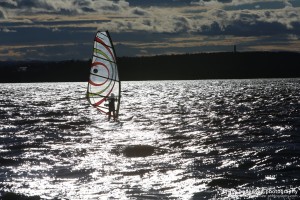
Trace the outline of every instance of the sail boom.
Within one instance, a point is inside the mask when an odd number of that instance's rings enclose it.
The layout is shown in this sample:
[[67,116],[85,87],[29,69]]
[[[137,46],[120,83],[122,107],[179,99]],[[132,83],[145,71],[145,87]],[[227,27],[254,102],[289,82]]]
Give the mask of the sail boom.
[[105,60],[106,61],[110,62],[115,64],[117,62],[110,60],[106,59],[96,55],[94,55],[94,57]]
[[114,79],[107,77],[95,74],[91,73],[91,75],[103,78],[114,81],[119,82],[121,81]]
[[[95,93],[88,93],[89,96],[89,94],[93,95],[89,97],[92,98],[99,98],[101,97],[106,98],[110,98],[108,97],[107,96]],[[115,99],[118,99],[118,96],[115,96]]]

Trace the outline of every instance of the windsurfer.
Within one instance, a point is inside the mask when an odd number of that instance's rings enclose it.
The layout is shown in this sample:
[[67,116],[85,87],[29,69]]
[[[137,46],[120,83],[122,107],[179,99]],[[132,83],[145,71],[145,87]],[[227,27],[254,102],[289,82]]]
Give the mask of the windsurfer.
[[114,103],[116,100],[114,94],[112,93],[108,99],[109,103],[108,104],[109,109],[108,114],[108,119],[110,122],[111,114],[112,113],[113,113],[113,117],[114,121],[116,121],[115,108],[115,103]]

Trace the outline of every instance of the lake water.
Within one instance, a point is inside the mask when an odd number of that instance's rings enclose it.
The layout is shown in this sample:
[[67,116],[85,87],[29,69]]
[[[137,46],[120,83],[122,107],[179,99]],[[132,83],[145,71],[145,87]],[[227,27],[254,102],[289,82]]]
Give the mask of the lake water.
[[210,199],[233,199],[237,198],[254,199],[263,199],[270,197],[299,199],[300,181],[300,79],[262,79],[260,80],[210,80],[188,81],[157,81],[123,82],[120,115],[120,122],[108,122],[107,117],[97,111],[84,99],[86,83],[46,83],[0,84],[0,197],[6,198],[10,196],[23,198],[35,196],[44,199]]

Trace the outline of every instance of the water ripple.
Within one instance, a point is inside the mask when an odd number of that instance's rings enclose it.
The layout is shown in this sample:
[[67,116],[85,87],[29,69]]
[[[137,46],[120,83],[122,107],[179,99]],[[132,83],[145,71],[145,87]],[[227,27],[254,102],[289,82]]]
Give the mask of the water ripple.
[[[299,90],[300,82],[297,78],[264,80],[217,80],[195,81],[159,81],[123,82],[123,98],[121,104],[120,123],[107,122],[106,116],[100,114],[88,104],[84,98],[85,90],[85,83],[0,84],[4,94],[0,100],[0,197],[11,198],[41,197],[43,199],[91,199],[106,198],[127,199],[133,198],[140,199],[154,198],[167,199],[200,199],[216,197],[220,199],[234,198],[251,188],[263,190],[269,187],[288,188],[296,189],[300,182],[299,172],[300,139],[299,135],[300,121],[300,100]],[[262,194],[251,194],[249,198],[260,198]]]

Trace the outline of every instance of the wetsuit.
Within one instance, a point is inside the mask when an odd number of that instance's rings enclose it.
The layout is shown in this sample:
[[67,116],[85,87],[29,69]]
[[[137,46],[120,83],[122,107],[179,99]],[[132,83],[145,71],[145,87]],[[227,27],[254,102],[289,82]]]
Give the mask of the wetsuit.
[[109,108],[109,112],[111,112],[115,111],[115,103],[114,105],[115,99],[113,98],[109,98],[109,102],[108,106]]

